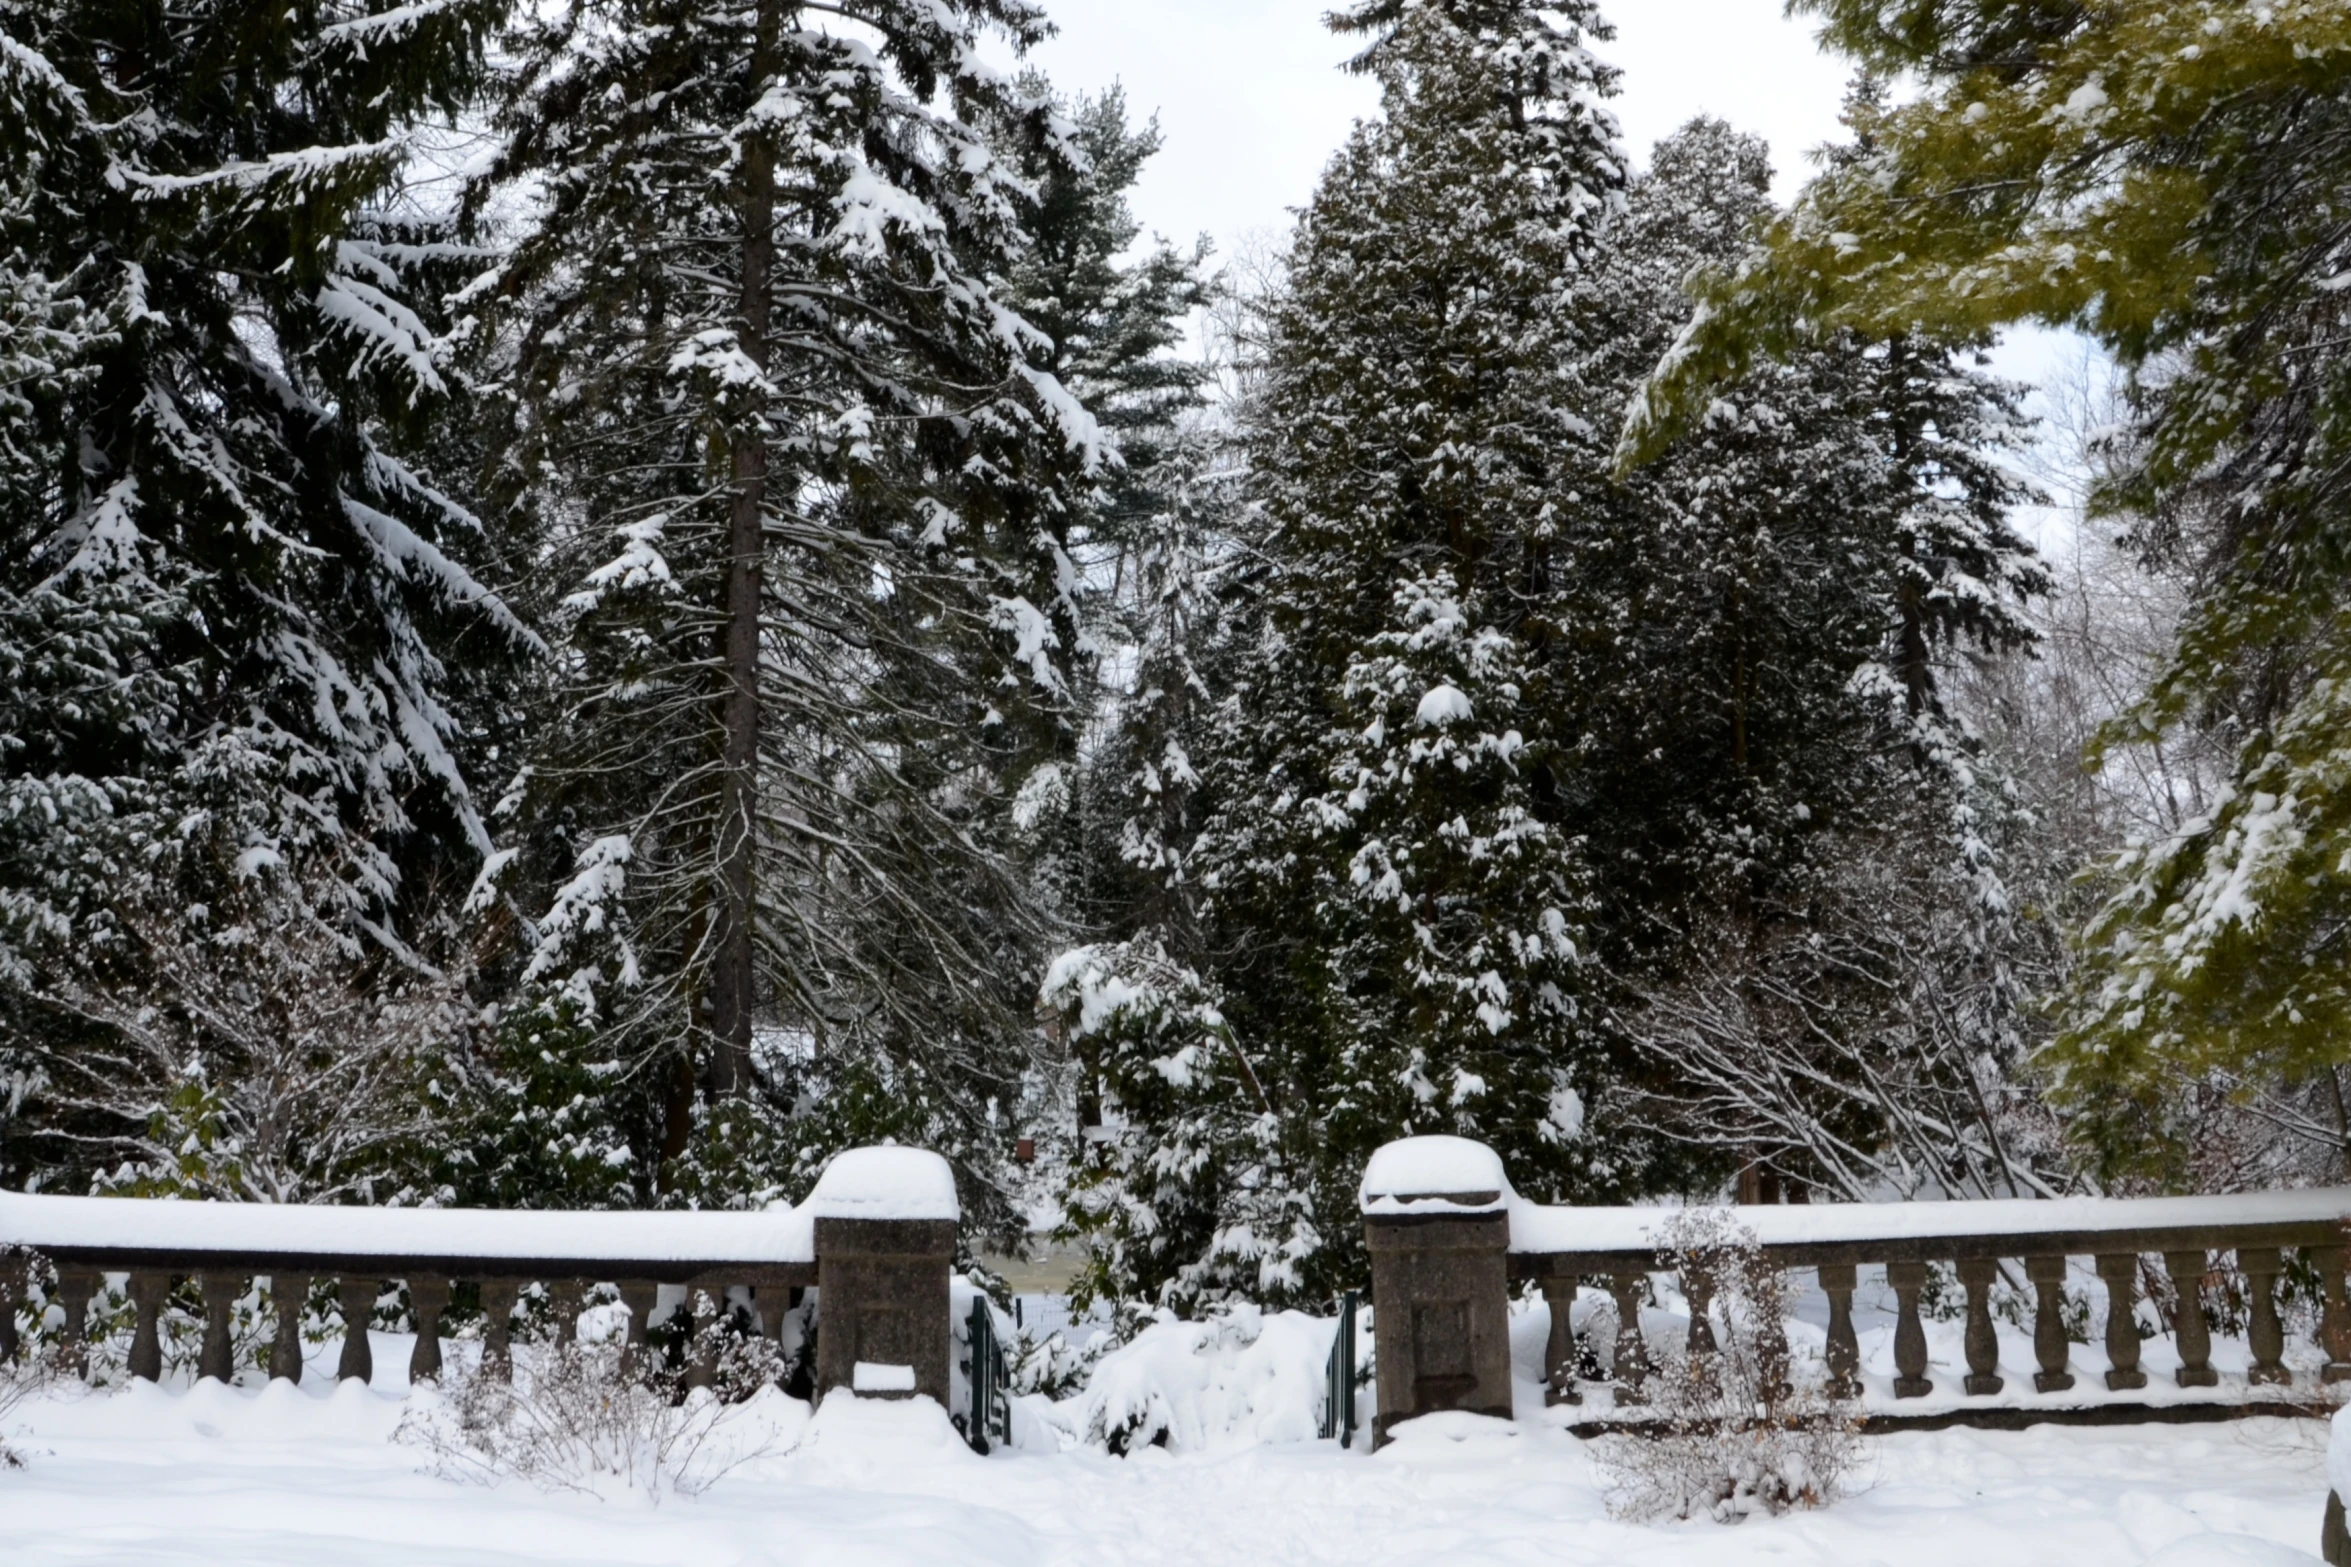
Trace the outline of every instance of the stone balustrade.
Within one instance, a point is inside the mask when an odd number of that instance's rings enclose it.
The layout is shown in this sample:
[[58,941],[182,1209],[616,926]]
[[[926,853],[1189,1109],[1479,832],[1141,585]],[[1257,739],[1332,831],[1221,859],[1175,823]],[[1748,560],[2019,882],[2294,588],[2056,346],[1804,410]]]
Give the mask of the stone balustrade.
[[[894,1393],[949,1399],[950,1285],[959,1216],[951,1172],[936,1154],[896,1148],[849,1150],[832,1161],[806,1203],[752,1212],[549,1213],[450,1209],[363,1209],[0,1193],[0,1247],[44,1257],[56,1270],[48,1298],[63,1314],[57,1341],[69,1367],[85,1367],[90,1303],[105,1294],[107,1274],[125,1275],[133,1322],[127,1369],[134,1379],[160,1380],[166,1314],[200,1309],[203,1325],[196,1374],[228,1381],[234,1373],[233,1307],[256,1281],[266,1279],[276,1319],[267,1357],[270,1377],[299,1381],[305,1372],[300,1322],[317,1280],[332,1280],[344,1328],[336,1377],[371,1382],[376,1371],[367,1327],[387,1290],[404,1286],[415,1332],[408,1373],[413,1383],[443,1372],[442,1321],[460,1281],[479,1286],[485,1375],[506,1374],[517,1305],[527,1285],[542,1285],[576,1334],[577,1318],[610,1285],[626,1315],[629,1352],[642,1351],[662,1284],[684,1286],[687,1311],[699,1295],[723,1303],[732,1285],[745,1289],[763,1331],[774,1336],[803,1289],[816,1287],[822,1307],[815,1381],[817,1394],[858,1383],[861,1363]],[[30,1285],[20,1261],[0,1260],[0,1359],[17,1353],[16,1315]],[[688,1383],[708,1381],[708,1359],[689,1362]]]
[[[1898,1401],[1935,1392],[1920,1304],[1932,1264],[1950,1265],[1965,1295],[1963,1400],[1990,1399],[2024,1368],[2000,1365],[1992,1308],[1993,1286],[2004,1270],[2033,1292],[2033,1389],[2048,1395],[2076,1386],[2062,1314],[2069,1258],[2089,1258],[2106,1291],[2104,1388],[2116,1394],[2147,1387],[2136,1307],[2149,1259],[2158,1258],[2176,1299],[2177,1384],[2197,1389],[2218,1384],[2203,1285],[2220,1257],[2232,1257],[2245,1287],[2252,1387],[2290,1385],[2277,1283],[2298,1250],[2321,1281],[2322,1379],[2351,1378],[2351,1310],[2345,1296],[2345,1223],[2351,1219],[2351,1188],[2215,1197],[1787,1205],[1737,1208],[1767,1259],[1789,1269],[1813,1269],[1828,1304],[1825,1369],[1840,1392],[1858,1393],[1861,1359],[1852,1306],[1860,1266],[1881,1265],[1895,1302],[1892,1393]],[[1672,1210],[1544,1206],[1517,1198],[1491,1150],[1458,1138],[1414,1138],[1381,1149],[1367,1169],[1362,1196],[1377,1313],[1379,1440],[1394,1422],[1446,1408],[1510,1414],[1506,1300],[1512,1283],[1533,1282],[1552,1306],[1546,1368],[1548,1397],[1573,1402],[1575,1355],[1568,1307],[1584,1281],[1599,1279],[1615,1302],[1614,1400],[1637,1405],[1651,1365],[1639,1318],[1659,1261],[1656,1233]],[[1705,1280],[1684,1279],[1692,1351],[1712,1349]]]

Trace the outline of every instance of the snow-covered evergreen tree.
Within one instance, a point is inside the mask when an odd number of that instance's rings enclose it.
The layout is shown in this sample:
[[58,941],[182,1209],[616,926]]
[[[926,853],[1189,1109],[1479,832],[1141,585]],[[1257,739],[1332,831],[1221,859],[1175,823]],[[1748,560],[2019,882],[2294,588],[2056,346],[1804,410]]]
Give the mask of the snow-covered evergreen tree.
[[[984,62],[987,34],[1025,47],[1044,24],[1018,0],[732,8],[688,0],[579,0],[524,36],[525,78],[508,114],[510,150],[482,198],[529,204],[499,288],[508,296],[494,367],[512,407],[500,493],[539,535],[560,686],[513,798],[507,889],[532,920],[525,983],[569,990],[667,1106],[648,1163],[689,1154],[699,1083],[711,1128],[770,1124],[796,1104],[887,1082],[901,1137],[929,1141],[983,1174],[1002,1156],[1001,1114],[1029,1057],[1037,915],[1011,852],[1024,792],[1046,791],[1075,737],[1071,669],[1086,656],[1067,530],[1112,457],[1091,417],[1045,367],[1052,345],[1007,304],[995,280],[1016,262],[1030,190],[1000,148],[1026,133],[1049,155],[1059,122]],[[680,1167],[673,1183],[717,1192],[728,1179]]]
[[[1603,956],[1633,1002],[1612,1011],[1640,1062],[1631,1075],[1648,1123],[1761,1170],[1856,1192],[1925,1163],[1977,1190],[2011,1180],[1989,1112],[2022,1045],[2002,952],[2012,935],[1997,851],[2018,823],[1945,693],[1952,659],[2027,643],[2022,606],[2045,578],[2006,514],[2025,492],[2000,461],[2021,430],[2016,391],[1970,364],[1971,347],[1843,338],[1752,370],[1625,488],[1622,521],[1578,529],[1580,591],[1616,636],[1578,652],[1569,686],[1593,703],[1582,760],[1594,862],[1605,879]],[[1600,278],[1599,307],[1618,323],[1602,373],[1627,400],[1688,317],[1686,279],[1735,262],[1771,211],[1765,148],[1717,121],[1699,120],[1659,145]]]
[[[1594,431],[1575,405],[1570,299],[1623,179],[1601,97],[1611,78],[1582,48],[1598,17],[1508,4],[1433,3],[1342,12],[1335,24],[1368,38],[1358,64],[1380,78],[1384,109],[1340,150],[1301,223],[1250,436],[1251,545],[1219,562],[1221,667],[1180,773],[1138,754],[1164,798],[1170,777],[1199,794],[1197,828],[1164,817],[1135,839],[1156,866],[1181,866],[1205,931],[1182,953],[1130,944],[1089,992],[1073,967],[1066,1005],[1096,1050],[1080,1059],[1104,1097],[1076,1203],[1132,1289],[1179,1299],[1224,1292],[1293,1299],[1326,1292],[1354,1247],[1353,1185],[1370,1148],[1408,1130],[1463,1130],[1503,1145],[1530,1190],[1553,1186],[1572,1165],[1579,1122],[1576,945],[1584,910],[1572,834],[1556,810],[1539,647],[1555,632],[1537,599],[1573,453]],[[1175,1102],[1181,1134],[1162,1158],[1156,1102]]]
[[15,1046],[76,1050],[88,1039],[41,1004],[59,977],[137,995],[159,975],[112,908],[128,898],[195,919],[221,888],[282,873],[327,925],[408,959],[419,909],[438,880],[466,878],[490,841],[468,784],[471,698],[533,640],[471,568],[489,553],[459,484],[422,458],[434,419],[457,399],[443,295],[480,263],[398,188],[412,128],[465,102],[504,0],[142,7],[69,0],[19,0],[0,8],[0,716],[0,948]]

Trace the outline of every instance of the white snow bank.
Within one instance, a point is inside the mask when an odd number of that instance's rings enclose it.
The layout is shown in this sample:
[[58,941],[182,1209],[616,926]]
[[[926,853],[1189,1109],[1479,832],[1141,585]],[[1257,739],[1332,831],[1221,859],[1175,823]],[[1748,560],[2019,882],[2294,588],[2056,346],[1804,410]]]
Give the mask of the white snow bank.
[[2330,1436],[2326,1456],[2328,1477],[2331,1489],[2351,1506],[2351,1405],[2332,1416]]
[[2146,1558],[2144,1567],[2308,1567],[2315,1559],[2311,1553],[2250,1534],[2211,1532],[2183,1537]]
[[938,1154],[906,1147],[844,1150],[827,1165],[807,1203],[749,1212],[539,1212],[463,1209],[399,1209],[85,1197],[0,1192],[0,1243],[64,1253],[215,1253],[240,1256],[462,1261],[760,1264],[813,1262],[815,1218],[958,1220],[959,1212],[951,1169]]
[[1267,1313],[1246,1304],[1204,1322],[1164,1318],[1100,1359],[1082,1391],[1044,1416],[1074,1441],[1126,1453],[1160,1445],[1178,1453],[1223,1452],[1270,1443],[1316,1440],[1335,1321],[1294,1312]]
[[[1488,1211],[1503,1207],[1512,1194],[1498,1154],[1482,1143],[1453,1135],[1428,1135],[1395,1140],[1377,1149],[1367,1163],[1360,1187],[1363,1210],[1368,1213],[1401,1213],[1424,1209]],[[1466,1203],[1447,1199],[1475,1197],[1482,1200]]]

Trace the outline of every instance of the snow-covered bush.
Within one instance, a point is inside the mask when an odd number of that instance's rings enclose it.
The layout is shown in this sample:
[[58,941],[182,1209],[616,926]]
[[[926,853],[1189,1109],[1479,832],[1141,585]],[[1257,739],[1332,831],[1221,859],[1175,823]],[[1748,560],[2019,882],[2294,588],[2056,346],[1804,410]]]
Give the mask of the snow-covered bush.
[[1858,1406],[1832,1396],[1823,1364],[1794,1362],[1786,1338],[1787,1302],[1782,1271],[1763,1254],[1752,1232],[1723,1210],[1687,1210],[1663,1227],[1658,1266],[1681,1274],[1694,1304],[1711,1295],[1702,1330],[1716,1344],[1711,1352],[1676,1345],[1664,1353],[1648,1387],[1653,1419],[1597,1443],[1599,1462],[1612,1483],[1611,1510],[1625,1518],[1689,1517],[1703,1513],[1731,1524],[1758,1510],[1776,1513],[1830,1502],[1861,1452]]
[[1097,1361],[1082,1393],[1058,1407],[1059,1423],[1085,1443],[1122,1455],[1153,1444],[1184,1452],[1316,1438],[1325,1367],[1330,1352],[1332,1322],[1297,1312],[1270,1313],[1244,1303],[1203,1320],[1186,1321],[1164,1313]]
[[667,1494],[696,1495],[737,1466],[777,1448],[785,1428],[803,1422],[807,1408],[775,1387],[776,1356],[765,1341],[733,1334],[721,1324],[705,1329],[698,1343],[715,1368],[714,1386],[689,1388],[680,1372],[632,1363],[624,1345],[559,1338],[555,1343],[517,1348],[509,1381],[470,1367],[452,1368],[445,1392],[419,1388],[394,1437],[428,1453],[430,1471],[448,1479],[487,1485],[517,1477],[547,1491],[639,1490],[656,1502]]

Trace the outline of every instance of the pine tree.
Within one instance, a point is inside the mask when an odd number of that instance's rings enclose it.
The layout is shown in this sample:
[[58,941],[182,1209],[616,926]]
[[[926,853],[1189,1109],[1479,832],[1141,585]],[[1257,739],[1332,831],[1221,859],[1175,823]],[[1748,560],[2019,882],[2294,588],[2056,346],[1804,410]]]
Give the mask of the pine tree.
[[[1203,797],[1196,841],[1182,852],[1206,933],[1150,1000],[1101,1040],[1104,1152],[1081,1209],[1178,1239],[1127,1264],[1141,1293],[1312,1298],[1350,1270],[1355,1176],[1372,1146],[1412,1130],[1462,1130],[1498,1143],[1529,1190],[1552,1189],[1575,1169],[1581,1031],[1574,969],[1584,905],[1578,857],[1557,809],[1540,648],[1553,635],[1541,589],[1573,451],[1592,432],[1561,369],[1574,344],[1570,297],[1623,177],[1599,98],[1611,80],[1579,43],[1602,24],[1583,7],[1557,21],[1518,5],[1361,7],[1336,23],[1369,39],[1358,64],[1381,80],[1384,114],[1349,138],[1302,219],[1249,443],[1258,565],[1221,580],[1247,601],[1220,612],[1233,645],[1193,768]],[[1177,1034],[1200,1065],[1179,1085],[1198,1158],[1154,1161],[1149,1105]]]
[[[1575,535],[1586,613],[1616,633],[1579,651],[1568,686],[1592,702],[1580,759],[1606,922],[1594,938],[1622,998],[1610,1018],[1636,1048],[1638,1119],[1753,1170],[1857,1193],[1923,1165],[2006,1181],[2000,1129],[1973,1108],[2002,1094],[1982,1063],[2013,1063],[2021,1043],[2003,952],[2013,941],[1998,849],[2016,823],[1981,748],[1949,707],[1950,666],[1964,656],[1998,656],[2030,641],[2022,609],[2046,578],[2006,514],[2026,494],[1999,461],[2019,437],[2018,391],[1970,364],[1971,348],[1846,335],[1727,383],[1703,417],[1629,480],[1616,513],[1594,508]],[[1595,287],[1595,308],[1617,325],[1596,375],[1628,402],[1688,316],[1685,279],[1734,264],[1772,213],[1763,143],[1703,118],[1659,144]],[[1866,88],[1851,108],[1864,123],[1873,100]]]
[[136,6],[36,0],[0,7],[0,704],[1,954],[16,1045],[73,1052],[92,1040],[48,1006],[63,976],[130,995],[157,979],[120,913],[127,901],[193,919],[223,890],[273,875],[313,900],[312,917],[406,963],[437,883],[465,875],[489,841],[467,781],[479,737],[464,715],[534,641],[470,567],[492,553],[458,486],[426,456],[436,420],[459,402],[443,294],[481,263],[400,188],[412,130],[468,101],[500,0],[430,0],[426,5]]
[[2206,727],[2239,749],[2228,797],[2177,835],[2132,846],[2116,859],[2111,901],[2091,923],[2066,1033],[2050,1060],[2093,1148],[2112,1168],[2159,1169],[2169,1160],[2166,1104],[2208,1076],[2297,1079],[2338,1065],[2351,994],[2339,977],[2346,885],[2337,848],[2351,807],[2334,738],[2342,729],[2341,360],[2344,159],[2339,131],[2351,85],[2351,27],[2339,8],[2315,4],[2057,10],[2021,3],[1920,10],[1891,27],[1879,7],[1820,0],[1828,40],[1876,72],[1915,74],[1921,95],[1881,118],[1865,156],[1823,172],[1752,264],[1721,273],[1624,436],[1627,456],[1648,452],[1745,363],[1838,330],[1974,334],[2025,319],[2088,331],[2131,373],[2133,418],[2100,503],[2156,558],[2193,561],[2200,584],[2169,670],[2105,738],[2110,750]]
[[[999,146],[1049,132],[1049,115],[979,63],[986,32],[1025,47],[1043,24],[1025,5],[874,0],[833,13],[772,0],[746,11],[682,0],[584,0],[524,38],[525,78],[508,113],[510,148],[481,205],[543,188],[497,285],[509,297],[491,370],[512,401],[500,494],[541,538],[561,687],[515,793],[508,892],[531,917],[524,984],[568,991],[664,1110],[643,1151],[648,1167],[686,1155],[698,1127],[755,1128],[770,1163],[825,1127],[821,1114],[784,1127],[792,1108],[886,1084],[897,1133],[960,1159],[984,1214],[1010,1102],[1028,1058],[1038,915],[1013,855],[1021,790],[1074,745],[1073,666],[1085,656],[1068,531],[1109,458],[1097,427],[1043,364],[1052,346],[1007,304],[994,280],[1015,264],[1026,192]],[[772,1175],[691,1168],[699,1153],[669,1171],[671,1186],[738,1200]]]

